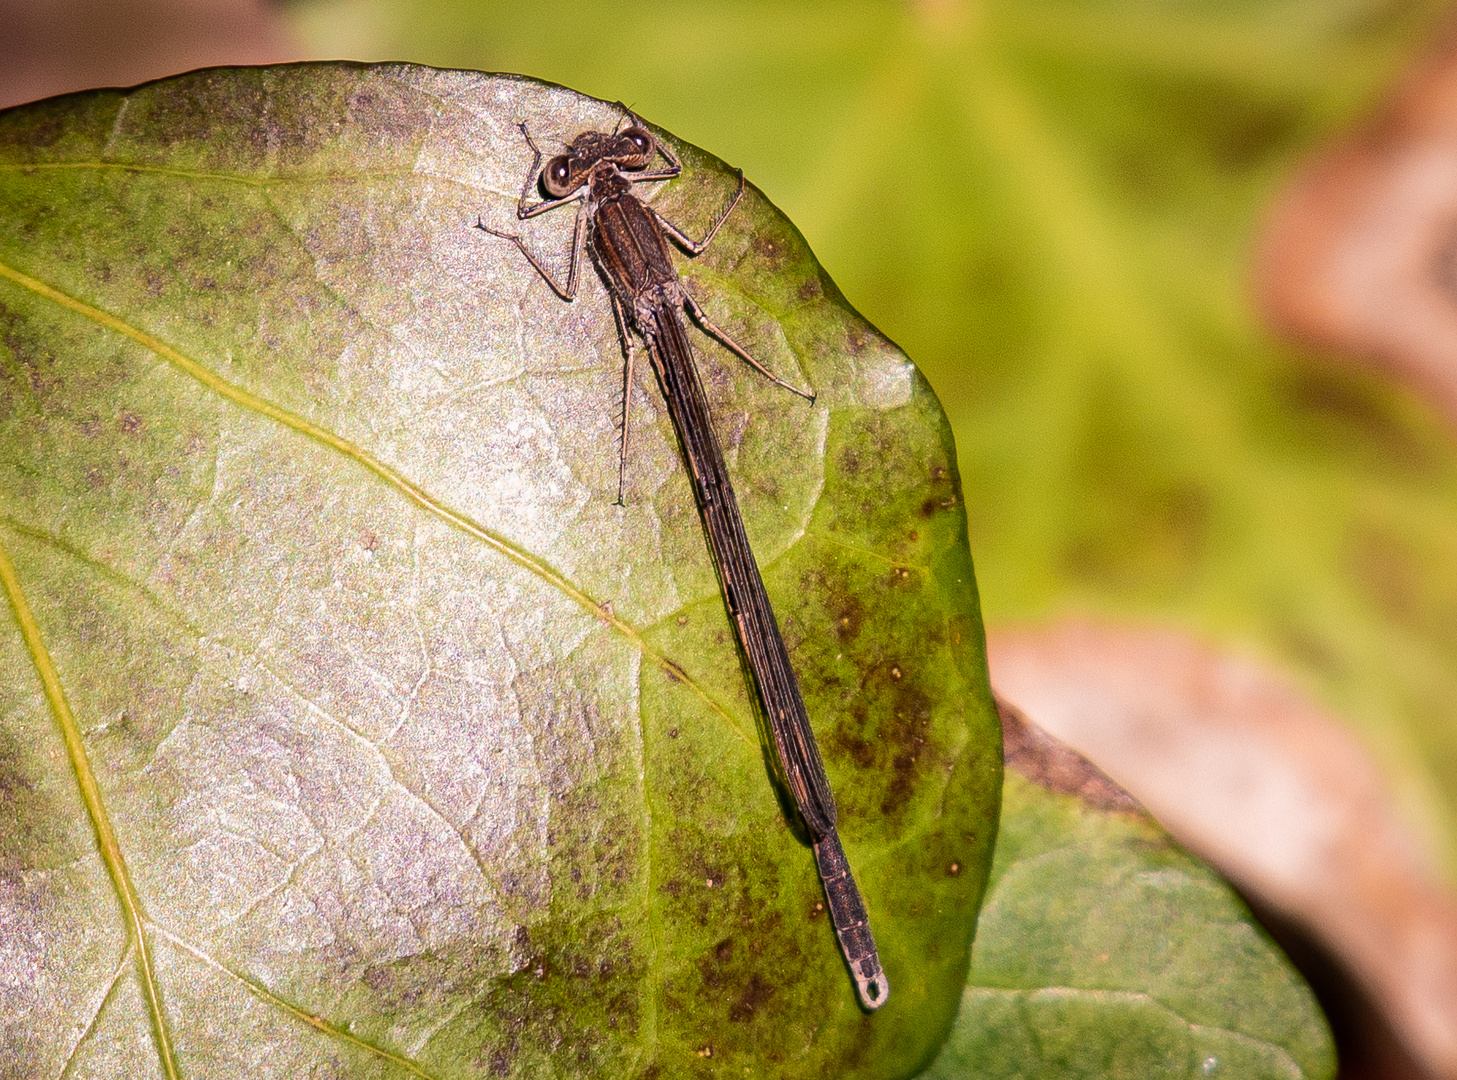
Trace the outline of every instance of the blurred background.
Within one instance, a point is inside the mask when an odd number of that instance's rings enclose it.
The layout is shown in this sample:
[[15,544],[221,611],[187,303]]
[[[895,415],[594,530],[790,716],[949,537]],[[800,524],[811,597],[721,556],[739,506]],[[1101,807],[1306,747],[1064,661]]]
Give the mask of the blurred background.
[[[653,122],[737,165],[794,221],[851,303],[910,354],[936,389],[953,424],[997,686],[999,654],[1026,698],[1060,685],[1037,720],[1082,748],[1245,889],[1314,979],[1337,1025],[1346,1076],[1457,1077],[1457,535],[1457,55],[1444,5],[1418,0],[871,0],[604,4],[388,0],[0,0],[0,106],[101,85],[127,85],[200,66],[323,58],[394,60],[530,74],[629,105]],[[1254,772],[1210,789],[1193,750],[1182,788],[1206,819],[1238,815],[1253,787],[1295,792],[1254,831],[1292,844],[1319,834],[1326,864],[1292,892],[1261,878],[1271,853],[1243,862],[1144,780],[1170,745],[1220,726],[1236,731]],[[1080,701],[1111,670],[1110,706],[1159,720],[1159,738],[1130,737],[1121,751],[1078,731]],[[1296,704],[1254,714],[1210,698],[1233,679],[1267,679]],[[1152,641],[1177,642],[1203,674],[1176,685]],[[1398,855],[1347,865],[1378,834]]]

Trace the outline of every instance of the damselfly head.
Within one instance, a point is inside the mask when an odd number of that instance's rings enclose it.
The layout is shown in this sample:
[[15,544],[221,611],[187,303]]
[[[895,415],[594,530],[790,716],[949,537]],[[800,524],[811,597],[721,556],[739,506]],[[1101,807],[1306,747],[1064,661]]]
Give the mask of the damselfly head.
[[571,141],[567,153],[551,158],[542,171],[541,182],[547,194],[554,198],[563,198],[570,195],[591,179],[594,169],[603,164],[630,171],[641,170],[649,164],[658,147],[652,134],[640,126],[634,125],[618,133],[584,131]]

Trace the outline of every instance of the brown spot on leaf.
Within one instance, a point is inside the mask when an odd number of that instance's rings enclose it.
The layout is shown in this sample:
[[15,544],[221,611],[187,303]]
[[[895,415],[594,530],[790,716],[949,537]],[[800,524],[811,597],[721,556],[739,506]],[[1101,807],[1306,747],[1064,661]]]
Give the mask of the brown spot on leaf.
[[768,270],[777,270],[783,263],[788,250],[782,240],[778,240],[765,231],[758,231],[755,235],[752,245],[752,249],[755,254],[765,265]]
[[1054,792],[1075,795],[1088,805],[1101,810],[1139,812],[1140,804],[1089,761],[1033,724],[1017,709],[1001,697],[996,697],[996,703],[1003,734],[1003,757],[1006,767],[1041,787]]
[[879,734],[883,752],[890,752],[889,771],[890,777],[880,807],[881,813],[893,819],[905,812],[923,767],[922,760],[925,756],[925,736],[929,729],[930,717],[930,699],[910,680],[902,681],[900,676],[892,674],[894,688],[892,721],[882,724]]
[[877,760],[877,751],[876,744],[868,739],[846,733],[837,733],[834,740],[837,749],[849,756],[860,770],[868,771],[874,768]]
[[772,986],[759,973],[754,973],[750,977],[738,1000],[729,1010],[729,1020],[734,1023],[745,1023],[753,1019],[756,1012],[769,1001],[774,991]]
[[839,607],[837,617],[834,622],[834,631],[838,640],[843,644],[848,644],[858,637],[866,619],[866,607],[856,596],[846,595]]

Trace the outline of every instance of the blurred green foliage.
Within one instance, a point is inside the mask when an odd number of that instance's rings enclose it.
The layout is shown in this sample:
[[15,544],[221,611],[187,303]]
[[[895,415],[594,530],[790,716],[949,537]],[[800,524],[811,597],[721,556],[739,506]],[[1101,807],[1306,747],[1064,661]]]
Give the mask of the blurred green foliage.
[[526,72],[632,105],[652,120],[740,165],[797,224],[854,305],[909,351],[936,387],[954,424],[985,611],[991,625],[1078,610],[1172,621],[1263,654],[1298,672],[1319,698],[1351,718],[1402,783],[1402,793],[1452,865],[1457,761],[1457,442],[1425,404],[1381,379],[1276,342],[1259,324],[1249,294],[1247,264],[1261,209],[1305,153],[1367,109],[1430,32],[1439,6],[1422,0],[1037,0],[805,3],[750,2],[614,5],[321,0],[295,3],[290,14],[314,53]]

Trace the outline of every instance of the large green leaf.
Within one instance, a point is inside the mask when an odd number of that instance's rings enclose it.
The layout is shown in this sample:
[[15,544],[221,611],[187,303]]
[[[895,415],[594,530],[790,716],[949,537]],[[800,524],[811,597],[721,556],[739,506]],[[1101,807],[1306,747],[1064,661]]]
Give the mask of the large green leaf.
[[[935,399],[910,363],[847,307],[786,220],[753,191],[686,277],[709,311],[780,373],[819,392],[814,406],[782,392],[714,347],[704,347],[704,371],[749,527],[805,689],[893,990],[884,1010],[862,1014],[823,912],[812,857],[777,800],[690,490],[657,392],[640,368],[626,507],[614,505],[622,359],[607,298],[590,273],[577,303],[563,305],[510,246],[471,227],[478,217],[507,228],[529,159],[518,120],[547,145],[621,119],[617,108],[533,81],[415,68],[325,66],[201,72],[134,90],[57,98],[0,115],[0,575],[15,618],[0,638],[0,1054],[27,1076],[906,1076],[933,1056],[955,1013],[994,830],[1000,763],[951,435]],[[688,145],[684,176],[651,195],[667,218],[699,233],[733,190],[733,173]],[[528,222],[530,244],[561,270],[570,212]]]

